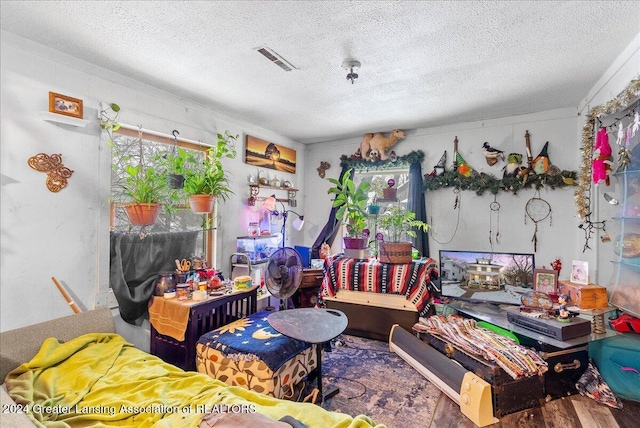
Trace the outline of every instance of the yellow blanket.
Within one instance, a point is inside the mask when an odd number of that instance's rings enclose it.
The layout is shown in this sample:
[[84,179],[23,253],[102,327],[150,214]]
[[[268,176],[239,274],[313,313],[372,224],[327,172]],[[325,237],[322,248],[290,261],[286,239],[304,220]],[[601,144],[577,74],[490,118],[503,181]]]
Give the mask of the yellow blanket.
[[37,426],[54,427],[118,426],[135,428],[144,427],[198,427],[204,414],[225,412],[244,413],[255,412],[276,420],[289,415],[301,421],[310,427],[363,428],[375,426],[371,420],[363,414],[354,418],[348,415],[326,411],[317,405],[280,400],[237,387],[231,387],[204,374],[184,371],[134,347],[117,334],[86,334],[63,344],[52,338],[47,339],[36,356],[7,375],[6,385],[10,395],[27,413]]

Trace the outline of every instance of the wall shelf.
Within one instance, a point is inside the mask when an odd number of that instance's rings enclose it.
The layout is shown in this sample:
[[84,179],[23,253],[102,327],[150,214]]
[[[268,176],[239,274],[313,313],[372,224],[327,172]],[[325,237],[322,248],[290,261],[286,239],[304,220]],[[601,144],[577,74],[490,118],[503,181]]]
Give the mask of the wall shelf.
[[46,121],[60,123],[73,126],[80,127],[84,127],[91,122],[89,120],[81,119],[76,118],[59,114],[53,113],[46,111],[40,111],[38,112],[42,119]]
[[279,202],[288,203],[292,207],[296,207],[296,195],[299,190],[295,188],[289,187],[280,187],[267,185],[257,184],[249,184],[250,190],[250,196],[248,200],[249,205],[251,206],[255,205],[255,202],[258,196],[261,189],[268,189],[276,191],[285,191],[287,194],[287,198],[278,198],[276,193],[276,198]]

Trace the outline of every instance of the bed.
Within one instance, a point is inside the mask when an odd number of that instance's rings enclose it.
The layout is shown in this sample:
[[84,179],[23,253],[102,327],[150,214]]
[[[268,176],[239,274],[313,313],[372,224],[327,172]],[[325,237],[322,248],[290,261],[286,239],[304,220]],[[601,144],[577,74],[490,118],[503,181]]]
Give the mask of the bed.
[[368,417],[361,415],[355,417],[322,409],[319,405],[281,400],[238,387],[232,387],[198,372],[187,372],[133,346],[115,332],[115,327],[110,309],[102,308],[14,330],[0,333],[0,376],[6,381],[2,386],[2,427],[23,427],[27,425],[65,427],[69,426],[190,427],[218,426],[211,421],[227,418],[231,426],[276,426],[289,427],[301,423],[309,427],[370,427],[376,425]]
[[421,259],[408,264],[393,264],[381,263],[376,259],[361,260],[345,257],[342,253],[325,258],[324,273],[321,296],[327,307],[345,312],[349,320],[345,333],[387,342],[392,325],[397,324],[409,331],[420,318],[430,315],[433,311],[432,298],[437,291],[435,282],[438,276],[437,262],[430,258]]

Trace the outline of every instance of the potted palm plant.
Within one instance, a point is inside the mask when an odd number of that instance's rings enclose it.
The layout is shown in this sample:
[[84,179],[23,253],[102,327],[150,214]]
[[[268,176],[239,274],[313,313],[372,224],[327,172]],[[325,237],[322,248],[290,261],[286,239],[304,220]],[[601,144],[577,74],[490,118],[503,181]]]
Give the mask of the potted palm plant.
[[412,259],[412,243],[406,240],[407,237],[417,237],[416,229],[427,233],[430,226],[426,223],[415,219],[415,213],[406,209],[399,205],[391,205],[379,218],[379,226],[383,236],[387,236],[379,244],[379,258],[382,263],[410,263]]
[[336,218],[341,220],[342,224],[346,225],[347,236],[343,238],[345,246],[345,255],[356,258],[366,258],[365,250],[368,248],[368,239],[369,231],[367,228],[367,213],[368,191],[370,187],[370,183],[362,181],[357,187],[351,177],[351,170],[347,170],[339,180],[332,178],[326,179],[335,185],[328,189],[326,193],[335,195],[333,203],[333,207],[338,207],[336,214]]
[[211,213],[214,207],[216,198],[220,198],[225,201],[230,195],[234,193],[230,188],[227,173],[223,168],[221,160],[224,158],[236,158],[235,141],[239,135],[232,136],[227,130],[224,134],[217,134],[218,141],[214,147],[211,147],[207,150],[204,162],[198,167],[185,171],[185,175],[184,190],[189,197],[189,202],[191,210],[195,213]]

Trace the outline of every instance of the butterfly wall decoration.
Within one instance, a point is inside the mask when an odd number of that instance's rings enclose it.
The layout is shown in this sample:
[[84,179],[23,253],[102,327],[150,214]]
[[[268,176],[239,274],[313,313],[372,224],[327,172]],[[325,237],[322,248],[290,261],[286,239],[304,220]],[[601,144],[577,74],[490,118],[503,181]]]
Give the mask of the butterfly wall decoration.
[[33,169],[47,174],[46,183],[47,188],[52,192],[58,192],[67,186],[68,182],[67,179],[71,177],[74,171],[64,166],[62,162],[62,158],[61,154],[56,154],[48,155],[44,153],[40,153],[29,158],[28,161],[29,166]]

